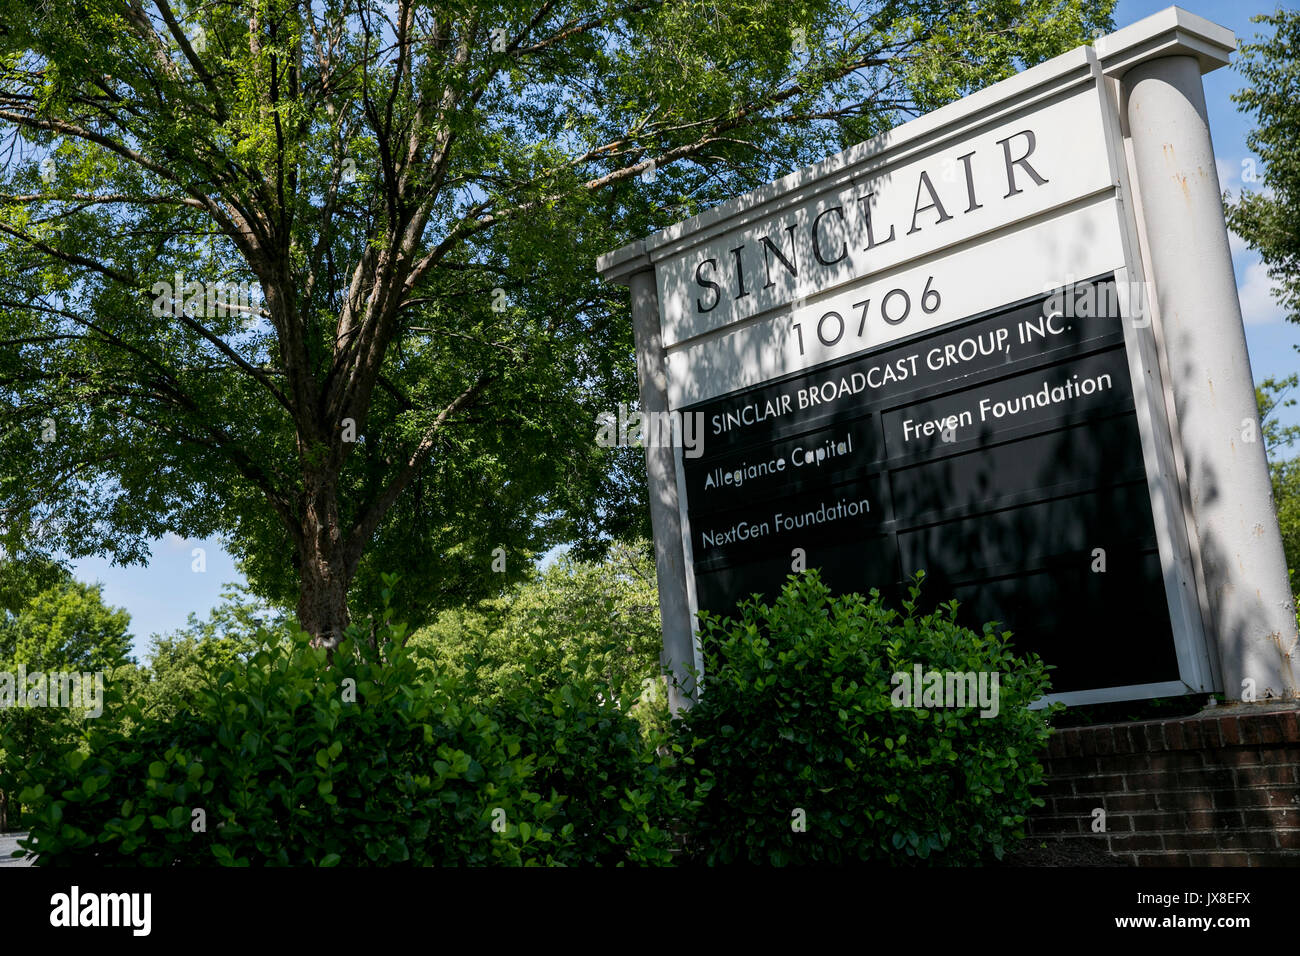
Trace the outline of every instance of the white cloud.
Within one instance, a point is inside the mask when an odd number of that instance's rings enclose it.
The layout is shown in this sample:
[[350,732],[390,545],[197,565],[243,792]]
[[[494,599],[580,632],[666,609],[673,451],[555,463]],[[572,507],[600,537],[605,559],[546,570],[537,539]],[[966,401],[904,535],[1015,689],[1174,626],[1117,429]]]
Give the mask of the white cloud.
[[187,551],[191,548],[188,541],[172,532],[167,532],[163,540],[164,546],[167,550],[176,552]]
[[1238,291],[1244,323],[1254,325],[1278,323],[1283,320],[1284,312],[1272,293],[1274,282],[1268,276],[1266,267],[1260,259],[1254,258],[1237,272],[1242,277],[1238,283]]

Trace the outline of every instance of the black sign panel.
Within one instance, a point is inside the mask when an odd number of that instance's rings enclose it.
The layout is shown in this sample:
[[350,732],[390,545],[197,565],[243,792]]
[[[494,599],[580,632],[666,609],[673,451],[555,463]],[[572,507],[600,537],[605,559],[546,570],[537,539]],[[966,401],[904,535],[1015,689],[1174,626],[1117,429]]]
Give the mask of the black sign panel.
[[[1036,652],[1053,665],[1054,692],[1176,680],[1178,673],[1120,316],[1048,316],[1040,299],[682,410],[704,415],[704,455],[682,459],[699,609],[726,614],[751,593],[773,598],[794,566],[797,548],[836,592],[879,590],[896,603],[912,573],[925,569],[930,600],[959,599],[964,623],[977,628],[995,619],[1014,632],[1018,649]],[[1092,301],[1114,305],[1113,278],[1094,283]]]

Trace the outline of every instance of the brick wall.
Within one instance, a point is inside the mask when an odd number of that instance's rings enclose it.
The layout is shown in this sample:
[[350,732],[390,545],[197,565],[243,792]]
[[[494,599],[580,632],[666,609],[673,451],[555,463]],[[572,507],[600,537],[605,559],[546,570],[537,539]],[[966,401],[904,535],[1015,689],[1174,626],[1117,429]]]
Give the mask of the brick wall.
[[[1266,708],[1261,705],[1216,708],[1197,715],[1169,720],[1061,729],[1054,732],[1043,761],[1047,778],[1046,805],[1031,818],[1029,834],[1037,838],[1098,843],[1124,862],[1141,866],[1254,865],[1300,865],[1300,710]],[[1105,833],[1093,832],[1094,808],[1105,809]]]

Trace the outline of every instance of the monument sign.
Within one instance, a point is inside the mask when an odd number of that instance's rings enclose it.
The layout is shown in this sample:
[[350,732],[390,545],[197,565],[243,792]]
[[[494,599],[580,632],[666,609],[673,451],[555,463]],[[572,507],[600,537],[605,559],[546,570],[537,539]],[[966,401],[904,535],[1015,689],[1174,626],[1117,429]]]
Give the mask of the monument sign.
[[1078,703],[1224,690],[1230,697],[1295,697],[1296,627],[1257,416],[1199,77],[1226,62],[1235,42],[1229,30],[1171,8],[600,259],[602,275],[632,286],[642,411],[690,422],[697,446],[651,441],[646,446],[667,661],[677,679],[673,703],[685,706],[695,691],[686,672],[702,668],[692,622],[699,609],[725,614],[751,593],[773,596],[790,572],[816,566],[837,592],[877,589],[896,599],[917,569],[926,571],[925,594],[960,600],[966,624],[997,620],[1014,632],[1016,645],[1053,663],[1053,698]]

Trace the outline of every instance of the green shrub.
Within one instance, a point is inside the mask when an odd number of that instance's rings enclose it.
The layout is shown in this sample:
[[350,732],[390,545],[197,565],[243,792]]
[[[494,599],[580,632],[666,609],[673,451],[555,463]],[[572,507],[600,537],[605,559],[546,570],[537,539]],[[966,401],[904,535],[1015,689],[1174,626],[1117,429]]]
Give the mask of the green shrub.
[[572,841],[556,848],[555,861],[570,864],[671,864],[674,839],[670,827],[682,817],[685,785],[672,763],[657,752],[657,745],[667,745],[667,734],[645,738],[639,722],[597,686],[566,686],[544,693],[519,693],[492,709],[502,726],[520,736],[524,750],[537,756],[537,772],[531,785],[552,798],[558,807],[555,825],[564,829]]
[[139,714],[135,734],[92,730],[84,748],[58,747],[41,754],[25,773],[20,799],[30,808],[24,819],[40,864],[212,865],[469,864],[545,861],[552,806],[527,787],[534,759],[490,717],[455,703],[448,689],[435,682],[413,684],[406,661],[378,662],[345,643],[327,668],[323,653],[300,637],[287,646],[273,645],[259,652],[244,670],[223,675],[223,682],[200,693],[196,709],[165,723]]
[[[1049,733],[1045,712],[1026,710],[1026,705],[1047,691],[1046,667],[1038,658],[1018,659],[1011,651],[1008,635],[987,624],[982,635],[956,624],[956,601],[928,614],[917,613],[920,575],[901,614],[882,606],[879,594],[832,596],[815,571],[791,579],[771,607],[751,599],[739,605],[737,621],[702,614],[705,675],[701,700],[680,722],[678,747],[694,770],[698,808],[690,835],[691,857],[706,863],[794,864],[872,861],[890,864],[961,864],[997,857],[1020,836],[1027,810],[1043,802],[1030,793],[1043,774],[1036,757]],[[925,671],[998,673],[999,711],[995,717],[979,717],[979,706],[947,709],[894,706],[896,671],[911,674],[916,663]]]
[[671,778],[668,763],[642,742],[637,723],[611,703],[600,707],[591,688],[564,687],[487,709],[468,702],[464,688],[450,675],[423,676],[401,645],[401,626],[381,634],[377,651],[354,630],[329,660],[302,635],[266,643],[248,662],[223,673],[195,692],[193,707],[165,720],[109,688],[104,706],[130,718],[86,723],[87,730],[58,739],[25,764],[0,767],[0,789],[14,789],[26,807],[23,822],[39,865],[424,865],[660,863],[669,861],[666,818],[676,815],[682,785]]

